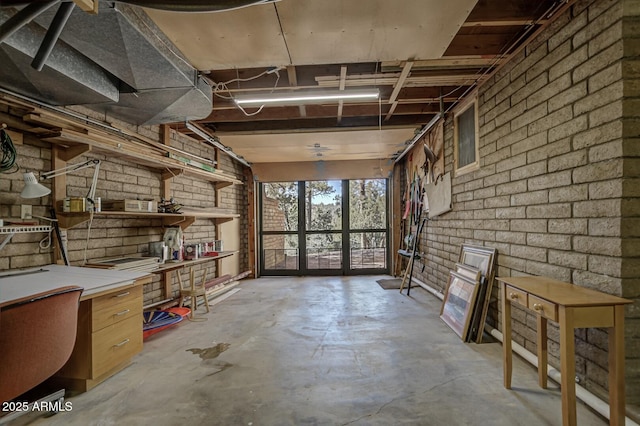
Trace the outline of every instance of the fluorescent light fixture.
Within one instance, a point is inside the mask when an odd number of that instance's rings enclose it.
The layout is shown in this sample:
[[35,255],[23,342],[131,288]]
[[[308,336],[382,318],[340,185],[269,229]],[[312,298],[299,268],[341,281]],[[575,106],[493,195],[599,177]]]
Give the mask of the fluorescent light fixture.
[[302,91],[286,93],[273,93],[249,95],[239,95],[234,98],[237,105],[244,107],[256,106],[295,105],[321,103],[328,101],[341,101],[345,102],[370,101],[378,99],[380,95],[378,89],[372,90],[330,90],[308,91]]
[[39,198],[47,195],[51,193],[51,190],[38,182],[37,178],[35,176],[33,172],[27,172],[23,174],[25,185],[20,195],[23,198]]

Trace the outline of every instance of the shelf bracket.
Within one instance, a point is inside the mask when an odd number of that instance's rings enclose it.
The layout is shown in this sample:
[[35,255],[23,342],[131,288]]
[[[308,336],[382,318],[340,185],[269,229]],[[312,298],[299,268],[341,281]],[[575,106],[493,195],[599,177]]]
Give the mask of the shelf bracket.
[[3,241],[4,242],[0,243],[0,250],[2,250],[6,244],[8,244],[16,232],[10,232]]
[[177,176],[183,173],[183,169],[169,169],[169,168],[162,172],[162,180],[167,180]]
[[71,161],[79,156],[91,151],[91,145],[77,145],[69,147],[64,150],[59,150],[58,155],[59,158],[64,161],[67,162]]
[[195,217],[193,216],[184,216],[179,219],[181,220],[176,220],[173,218],[163,218],[163,225],[166,226],[180,226],[183,230],[185,229],[195,222]]

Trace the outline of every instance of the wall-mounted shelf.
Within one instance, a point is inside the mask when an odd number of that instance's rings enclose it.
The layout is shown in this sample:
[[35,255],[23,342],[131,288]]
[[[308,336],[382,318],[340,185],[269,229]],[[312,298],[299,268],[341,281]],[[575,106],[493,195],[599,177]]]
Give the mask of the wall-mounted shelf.
[[34,113],[23,116],[25,121],[49,127],[53,127],[51,132],[40,139],[56,145],[60,148],[60,160],[69,161],[78,156],[90,152],[100,153],[129,160],[138,164],[161,170],[163,174],[163,180],[182,174],[217,183],[219,187],[243,183],[238,179],[220,170],[210,171],[191,166],[168,156],[170,148],[163,149],[153,145],[136,140],[132,137],[108,133],[102,130],[90,127],[80,128],[78,123],[69,124],[54,117]]
[[[104,211],[93,213],[95,217],[120,217],[157,218],[161,218],[164,226],[180,226],[183,230],[192,224],[199,218],[208,219],[212,219],[219,223],[223,223],[239,217],[239,214],[233,214],[222,212],[191,212],[183,214],[162,213],[136,212]],[[56,214],[60,228],[66,229],[74,227],[89,220],[90,216],[90,212],[57,212]]]
[[9,243],[13,236],[17,233],[27,233],[48,232],[51,230],[51,226],[45,226],[36,225],[32,226],[6,226],[0,227],[0,234],[7,235],[0,245],[0,251],[7,244]]
[[178,262],[167,262],[150,271],[152,273],[161,273],[168,272],[205,262],[215,260],[219,260],[223,258],[231,256],[237,253],[237,251],[229,251],[225,252],[219,252],[219,254],[215,256],[206,256],[191,260],[187,260]]

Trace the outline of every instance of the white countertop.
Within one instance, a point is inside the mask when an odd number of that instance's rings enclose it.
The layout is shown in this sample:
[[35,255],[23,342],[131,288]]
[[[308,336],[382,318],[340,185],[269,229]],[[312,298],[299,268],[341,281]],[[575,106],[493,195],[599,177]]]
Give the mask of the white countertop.
[[83,288],[83,296],[85,296],[131,284],[137,279],[146,276],[149,272],[138,272],[68,266],[53,264],[44,266],[21,270],[7,271],[0,273],[0,306],[8,302],[61,287],[68,286],[78,286]]

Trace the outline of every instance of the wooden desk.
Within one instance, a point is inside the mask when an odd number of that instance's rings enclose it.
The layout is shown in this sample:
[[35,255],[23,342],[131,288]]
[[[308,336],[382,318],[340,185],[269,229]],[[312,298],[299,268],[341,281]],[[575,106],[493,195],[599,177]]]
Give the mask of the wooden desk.
[[76,285],[84,288],[80,301],[76,342],[73,352],[65,365],[52,379],[67,388],[79,391],[87,391],[127,366],[133,356],[142,350],[142,308],[143,298],[142,285],[151,281],[151,276],[146,272],[121,271],[56,265],[49,265],[24,271],[10,271],[0,275],[0,307],[31,297],[41,292],[69,285]]
[[512,364],[511,337],[511,305],[515,304],[537,312],[537,349],[539,385],[545,389],[547,385],[547,319],[559,323],[560,337],[561,385],[563,425],[576,425],[575,358],[575,348],[574,329],[595,327],[608,328],[609,395],[610,405],[610,425],[625,425],[624,344],[624,305],[633,301],[544,277],[498,277],[501,287],[503,338],[504,387],[511,389]]

